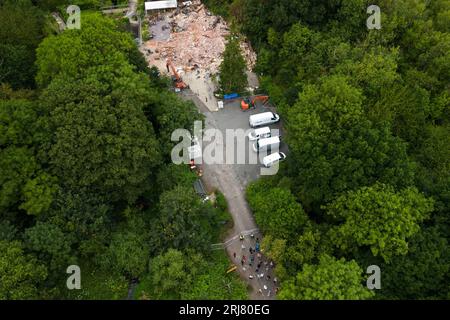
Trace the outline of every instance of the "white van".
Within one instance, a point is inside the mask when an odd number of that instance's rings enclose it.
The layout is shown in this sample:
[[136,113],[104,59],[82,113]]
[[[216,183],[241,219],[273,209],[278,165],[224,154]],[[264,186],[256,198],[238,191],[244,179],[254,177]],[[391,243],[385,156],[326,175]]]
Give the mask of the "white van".
[[281,152],[277,152],[264,157],[263,161],[263,165],[268,168],[280,161],[283,161],[286,157],[287,156],[283,153]]
[[267,125],[278,122],[280,119],[279,115],[275,113],[271,112],[266,112],[264,113],[256,114],[249,117],[249,123],[252,128],[264,125]]
[[253,150],[256,152],[267,149],[269,146],[271,149],[275,148],[279,148],[280,142],[280,137],[278,136],[274,137],[266,138],[262,139],[258,139],[253,145]]
[[269,127],[262,127],[264,128],[260,128],[252,130],[248,135],[249,140],[252,141],[263,138],[267,138],[271,137],[271,131]]

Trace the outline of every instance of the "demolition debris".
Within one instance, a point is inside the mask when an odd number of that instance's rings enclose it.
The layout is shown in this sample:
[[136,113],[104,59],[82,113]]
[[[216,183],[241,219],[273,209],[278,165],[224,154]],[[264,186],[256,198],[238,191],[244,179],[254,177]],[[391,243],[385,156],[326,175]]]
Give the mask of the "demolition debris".
[[[175,66],[181,71],[187,72],[199,69],[204,73],[210,74],[214,74],[218,73],[226,43],[226,37],[231,34],[229,28],[223,18],[214,15],[206,9],[200,0],[182,2],[181,7],[169,12],[160,12],[148,18],[150,26],[151,40],[144,43],[143,50],[149,63],[156,66],[161,70],[165,69],[167,59],[170,59]],[[252,70],[256,62],[256,55],[248,42],[241,42],[242,53],[247,63],[248,70]]]

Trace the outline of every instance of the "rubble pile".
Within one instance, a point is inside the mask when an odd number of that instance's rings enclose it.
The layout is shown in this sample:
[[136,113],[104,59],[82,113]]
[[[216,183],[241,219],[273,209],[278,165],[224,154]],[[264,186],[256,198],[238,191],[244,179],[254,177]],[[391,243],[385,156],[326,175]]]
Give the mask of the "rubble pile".
[[[143,51],[146,56],[149,63],[158,67],[164,71],[166,60],[169,59],[181,70],[187,72],[198,69],[211,74],[217,73],[222,60],[222,56],[226,43],[226,38],[230,33],[229,28],[223,18],[215,16],[204,7],[200,0],[194,0],[180,3],[178,8],[172,11],[164,13],[160,13],[149,18],[150,27],[153,38],[145,43]],[[248,43],[243,42],[241,45],[242,51],[250,70],[252,70],[256,61],[256,55],[253,51]]]
[[256,64],[257,58],[256,52],[252,49],[251,45],[249,42],[245,41],[240,43],[240,46],[242,53],[247,65],[247,69],[249,70],[253,70]]

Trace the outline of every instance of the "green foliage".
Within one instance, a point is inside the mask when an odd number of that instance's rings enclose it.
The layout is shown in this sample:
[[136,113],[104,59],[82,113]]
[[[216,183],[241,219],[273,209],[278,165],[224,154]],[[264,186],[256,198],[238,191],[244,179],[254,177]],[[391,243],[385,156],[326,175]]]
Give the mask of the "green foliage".
[[150,270],[148,282],[149,288],[152,292],[148,292],[153,299],[180,299],[182,293],[188,291],[194,280],[201,272],[206,265],[201,255],[193,253],[184,252],[173,249],[169,249],[168,251],[151,259],[149,267]]
[[291,169],[298,178],[297,186],[302,200],[306,206],[330,200],[337,194],[344,191],[353,189],[379,181],[385,181],[397,186],[406,186],[411,185],[414,172],[413,166],[406,153],[406,145],[399,139],[392,136],[387,126],[374,127],[371,122],[367,120],[363,112],[361,91],[349,85],[346,78],[334,76],[325,78],[320,85],[310,85],[305,87],[297,103],[287,111],[288,141],[292,154]]
[[220,87],[223,93],[240,93],[244,91],[248,84],[247,79],[246,70],[246,66],[245,61],[242,55],[238,39],[232,37],[228,39],[228,41],[223,56],[223,61],[220,67]]
[[42,13],[27,0],[19,1],[2,1],[0,7],[0,83],[4,82],[10,84],[14,89],[23,88],[34,88],[34,77],[36,69],[34,65],[35,57],[35,49],[43,37],[43,23],[44,19]]
[[147,101],[147,105],[144,107],[144,111],[148,119],[153,122],[156,133],[160,138],[161,150],[165,159],[170,159],[172,148],[178,143],[171,140],[172,133],[178,129],[186,129],[193,133],[194,123],[196,121],[203,121],[204,117],[192,102],[183,101],[172,92],[161,92],[161,88],[156,88],[149,97]]
[[21,243],[17,241],[10,242],[4,241],[0,241],[0,252],[2,253],[0,256],[0,300],[19,299],[37,299],[39,296],[38,286],[47,278],[47,271],[44,265],[40,264],[34,256],[29,254],[25,254]]
[[32,152],[24,146],[20,148],[12,146],[5,149],[0,150],[0,166],[2,169],[0,172],[0,207],[4,209],[12,206],[16,204],[20,201],[22,191],[28,180],[32,178],[33,174],[39,169]]
[[124,300],[127,296],[128,286],[128,282],[123,275],[119,274],[112,269],[104,270],[95,267],[93,268],[91,264],[84,262],[80,264],[82,284],[81,282],[81,290],[67,290],[66,286],[62,289],[67,298],[73,300]]
[[33,226],[25,231],[26,244],[28,248],[35,252],[37,257],[42,261],[46,262],[52,272],[61,274],[73,261],[71,258],[71,253],[70,242],[59,227],[49,223],[38,222]]
[[0,222],[0,241],[13,241],[16,236],[18,232],[17,228],[7,220],[4,220]]
[[193,184],[198,178],[194,172],[190,170],[187,166],[182,165],[178,165],[171,163],[171,164],[164,166],[158,173],[156,180],[156,184],[160,190],[165,191],[171,190],[177,186],[180,185],[187,187],[192,187]]
[[225,212],[226,211],[228,210],[228,204],[226,199],[224,195],[220,191],[216,191],[216,205],[220,210]]
[[375,294],[363,286],[362,270],[354,260],[348,262],[343,259],[338,260],[327,255],[323,255],[320,259],[319,265],[304,265],[302,271],[293,279],[286,281],[283,285],[279,295],[279,299],[312,300],[362,300],[370,298]]
[[[41,98],[42,107],[49,110],[48,128],[53,134],[48,153],[52,173],[60,178],[63,184],[71,189],[88,188],[102,195],[110,195],[113,200],[122,199],[133,202],[144,191],[152,168],[158,165],[160,159],[158,145],[152,127],[144,117],[141,107],[147,95],[144,79],[132,73],[126,66],[121,75],[114,78],[112,74],[105,72],[101,74],[93,72],[89,77],[82,80],[66,79],[57,79],[46,89]],[[110,84],[102,82],[102,78],[112,76]]]
[[414,188],[409,188],[396,192],[390,185],[377,184],[371,187],[364,187],[356,191],[351,191],[339,197],[326,207],[328,214],[343,222],[332,229],[332,237],[338,247],[345,251],[352,250],[354,245],[361,246],[369,246],[374,256],[380,256],[388,263],[393,256],[404,255],[408,252],[408,239],[420,230],[419,224],[428,217],[433,210],[433,200],[425,197]]
[[105,246],[110,243],[111,224],[110,217],[111,205],[106,203],[105,199],[93,194],[89,194],[80,191],[76,192],[59,190],[50,210],[41,218],[59,227],[63,232],[66,238],[78,246],[77,254],[85,260],[94,259],[105,250]]
[[147,264],[150,249],[148,243],[146,226],[143,220],[137,216],[129,219],[127,223],[116,232],[112,234],[111,243],[106,254],[105,259],[102,263],[103,263],[105,270],[110,269],[111,267],[129,278],[140,277],[147,271]]
[[0,172],[0,207],[4,209],[20,204],[20,208],[26,210],[28,214],[38,215],[49,208],[53,199],[53,195],[57,188],[55,178],[42,171],[35,153],[35,146],[41,139],[43,135],[43,131],[39,126],[38,111],[34,103],[23,100],[0,101],[0,159],[2,170]]
[[215,15],[219,15],[223,17],[227,17],[229,14],[229,10],[230,6],[233,2],[233,0],[205,0],[204,3],[210,11],[211,10]]
[[202,203],[192,186],[185,186],[179,185],[173,189],[162,193],[159,203],[159,215],[152,220],[151,243],[152,252],[160,253],[167,248],[171,248],[181,250],[188,248],[194,248],[200,252],[205,252],[214,241],[217,240],[219,233],[219,220],[220,216],[219,212],[208,203]]
[[93,66],[102,70],[101,66],[106,65],[120,67],[127,62],[129,57],[135,53],[135,46],[130,35],[122,32],[118,32],[117,28],[113,20],[109,19],[98,14],[85,13],[83,16],[83,27],[79,29],[66,30],[66,31],[57,36],[50,36],[44,39],[37,50],[37,60],[38,72],[36,78],[37,82],[41,87],[45,87],[50,83],[52,79],[56,78],[62,74],[68,78],[78,78],[87,74]]
[[25,185],[23,189],[23,194],[24,202],[18,208],[26,210],[28,214],[34,215],[38,215],[48,210],[50,207],[54,198],[54,196],[58,189],[57,183],[57,179],[53,177],[46,173],[42,173],[34,179],[28,181]]
[[249,186],[247,190],[247,198],[255,216],[256,221],[263,232],[282,238],[288,239],[303,229],[307,224],[308,218],[302,208],[301,204],[297,203],[295,198],[288,189],[274,188],[267,190],[264,183],[257,182]]
[[3,148],[9,145],[16,145],[20,146],[27,145],[31,145],[39,140],[37,138],[40,131],[38,120],[38,111],[35,103],[24,100],[17,100],[4,101],[0,100],[0,144]]
[[424,299],[428,298],[439,299],[446,299],[446,291],[448,294],[448,288],[450,264],[450,251],[447,240],[440,235],[436,229],[425,229],[412,237],[409,243],[409,251],[408,255],[395,257],[392,261],[390,265],[380,266],[381,270],[387,270],[383,273],[382,280],[382,289],[381,294],[384,298],[391,299]]
[[[416,0],[382,0],[377,3],[381,8],[382,31],[365,29],[367,2],[362,0],[281,1],[235,0],[229,10],[239,28],[258,50],[257,72],[261,75],[261,86],[276,104],[287,131],[285,140],[289,146],[289,156],[282,174],[287,174],[290,182],[285,186],[296,197],[288,202],[300,203],[314,222],[304,230],[294,231],[288,243],[276,234],[270,234],[263,243],[267,254],[277,261],[277,274],[284,277],[291,275],[303,265],[316,263],[322,253],[350,258],[364,256],[367,261],[390,261],[382,270],[393,270],[390,292],[378,294],[382,297],[431,298],[448,296],[448,289],[430,280],[427,288],[422,272],[412,271],[421,281],[415,285],[408,281],[407,295],[402,296],[400,279],[408,279],[408,272],[394,266],[395,260],[420,259],[418,255],[406,254],[419,234],[424,218],[431,218],[426,225],[433,225],[448,239],[450,220],[448,216],[450,200],[448,158],[449,117],[448,70],[450,6],[447,0],[426,1]],[[429,272],[445,283],[438,270],[443,270],[445,251],[441,245],[433,247],[431,259],[439,264]],[[324,214],[324,209],[339,201],[341,206],[339,218]],[[281,181],[279,177],[277,182],[265,185],[265,193],[270,195]],[[346,225],[348,215],[352,216],[352,225]],[[337,232],[345,225],[345,235]],[[415,260],[419,266],[429,267]]]
[[248,295],[245,283],[235,274],[226,274],[229,264],[227,257],[223,252],[217,252],[208,262],[207,266],[202,270],[201,274],[194,278],[192,285],[186,291],[181,294],[181,299],[194,300],[246,300]]
[[150,272],[143,280],[138,287],[136,291],[136,297],[140,299],[160,299],[209,300],[246,299],[247,293],[244,283],[234,274],[225,274],[228,267],[228,260],[222,252],[218,252],[207,259],[197,253],[190,251],[180,251],[173,249],[169,249],[168,251],[151,259],[150,264]]

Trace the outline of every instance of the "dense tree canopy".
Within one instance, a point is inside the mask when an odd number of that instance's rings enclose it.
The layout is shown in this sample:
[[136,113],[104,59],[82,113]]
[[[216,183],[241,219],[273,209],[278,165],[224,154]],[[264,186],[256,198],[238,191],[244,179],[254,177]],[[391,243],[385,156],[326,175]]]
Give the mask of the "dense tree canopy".
[[303,270],[292,280],[286,281],[279,296],[282,299],[317,300],[356,300],[367,299],[373,296],[373,292],[363,286],[362,270],[355,261],[348,262],[343,259],[338,260],[327,255],[320,257],[320,262],[317,266],[313,265],[304,265]]
[[[144,97],[132,92],[129,87],[137,85],[143,89],[144,85],[137,75],[133,84],[131,69],[121,76],[114,76],[106,71],[102,74],[94,73],[84,80],[57,79],[48,87],[41,98],[43,107],[49,111],[48,128],[53,134],[48,147],[48,159],[54,174],[63,179],[63,183],[69,188],[88,188],[101,194],[109,194],[115,200],[121,199],[133,201],[141,194],[150,172],[159,162],[159,147],[152,126],[146,119],[140,106]],[[101,77],[113,77],[113,84],[103,83]]]
[[33,88],[35,85],[34,78],[36,70],[34,63],[35,61],[35,50],[42,39],[44,35],[44,22],[43,13],[37,8],[33,6],[29,0],[2,0],[0,4],[0,83],[9,83],[14,89],[25,88]]
[[301,205],[295,201],[295,197],[287,190],[279,188],[272,188],[270,193],[266,192],[266,185],[262,183],[258,185],[256,183],[248,188],[248,197],[249,203],[253,210],[255,215],[256,221],[263,231],[268,234],[275,235],[280,238],[289,239],[305,227],[307,223],[308,218]]
[[429,216],[433,209],[433,201],[424,197],[416,189],[410,188],[395,192],[391,186],[378,184],[371,187],[364,187],[356,191],[352,191],[339,197],[327,206],[327,213],[343,222],[332,230],[334,242],[343,250],[351,250],[353,245],[362,246],[369,246],[374,256],[380,255],[387,263],[394,255],[405,255],[408,251],[408,239],[420,230],[419,224]]
[[[382,290],[376,292],[377,298],[414,299],[448,297],[449,287],[438,283],[447,281],[443,275],[449,266],[445,244],[449,239],[450,222],[448,161],[449,117],[449,44],[450,3],[446,0],[427,1],[419,0],[380,1],[382,30],[366,30],[367,2],[361,0],[343,1],[326,0],[261,2],[257,0],[239,0],[232,3],[229,10],[239,29],[251,39],[259,54],[256,69],[259,74],[262,88],[271,96],[285,125],[289,156],[277,178],[265,184],[264,195],[280,194],[280,188],[294,196],[284,208],[300,204],[308,214],[307,228],[296,230],[287,241],[272,233],[262,242],[267,254],[277,262],[276,273],[285,280],[280,296],[292,298],[305,298],[297,293],[294,279],[306,264],[316,269],[320,264],[319,259],[324,254],[348,260],[356,259],[362,267],[374,264],[382,267],[382,282],[387,281]],[[250,184],[247,194],[250,204],[259,198],[258,184]],[[286,228],[284,222],[274,220],[271,228]],[[269,222],[259,219],[263,231]],[[256,219],[261,214],[254,206]],[[427,278],[427,272],[437,280]]]
[[[217,243],[222,224],[229,220],[227,213],[207,203],[203,204],[194,192],[192,184],[196,177],[187,167],[170,165],[171,131],[180,128],[192,129],[194,121],[203,119],[193,104],[185,102],[168,90],[168,81],[148,66],[130,34],[122,29],[119,21],[88,11],[99,6],[101,2],[89,0],[76,2],[83,8],[82,28],[44,37],[44,29],[55,23],[48,10],[64,10],[69,1],[39,1],[35,5],[25,0],[14,6],[11,1],[1,1],[0,94],[0,299],[122,299],[126,297],[129,281],[150,279],[149,261],[158,261],[156,256],[178,248],[190,253],[178,276],[183,278],[191,274],[191,266],[200,268],[203,258],[216,268],[211,277],[203,270],[202,280],[184,288],[183,295],[190,299],[200,296],[206,282],[215,285],[214,298],[220,299],[246,296],[246,289],[236,275],[229,275],[230,286],[219,286],[220,277],[228,266],[223,252],[212,255],[208,249],[213,240]],[[72,264],[80,265],[82,274],[82,290],[69,291],[65,286],[66,267]],[[156,292],[164,292],[170,285],[170,279],[164,276],[151,287]],[[15,29],[11,24],[13,19],[24,22]],[[35,70],[39,90],[22,89],[34,87]]]
[[298,178],[298,185],[302,200],[307,204],[316,204],[324,201],[328,201],[338,193],[371,184],[376,181],[383,181],[399,186],[411,185],[414,172],[412,163],[407,157],[405,144],[397,138],[392,136],[387,126],[374,127],[370,121],[366,119],[362,107],[363,97],[360,90],[349,85],[346,78],[334,76],[326,79],[319,85],[306,86],[298,101],[288,112],[288,140],[295,162],[292,168]]
[[0,299],[4,300],[11,299],[35,299],[39,297],[38,285],[44,281],[47,275],[47,271],[44,265],[40,264],[34,256],[25,254],[21,243],[17,241],[10,242],[4,241],[0,241],[0,252],[2,253],[0,256]]

